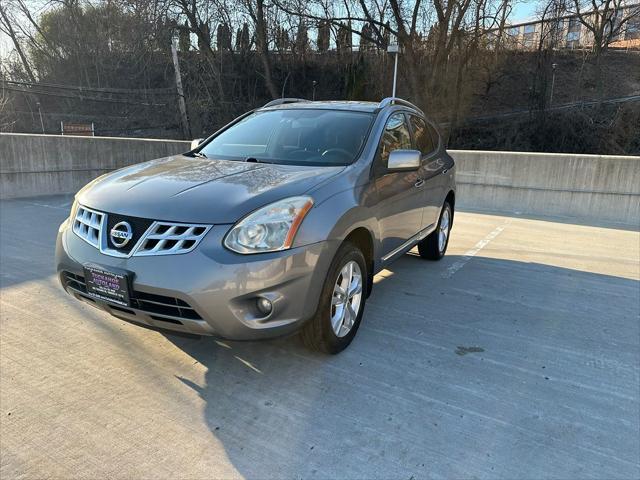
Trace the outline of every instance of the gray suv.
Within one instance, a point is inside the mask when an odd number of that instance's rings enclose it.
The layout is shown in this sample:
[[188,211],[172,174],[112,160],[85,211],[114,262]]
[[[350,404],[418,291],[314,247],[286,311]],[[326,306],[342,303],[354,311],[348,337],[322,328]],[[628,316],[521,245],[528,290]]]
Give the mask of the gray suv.
[[317,350],[337,354],[351,343],[359,326],[374,274],[416,245],[421,257],[438,261],[445,253],[453,220],[455,200],[454,162],[446,151],[436,128],[415,105],[395,97],[379,102],[313,102],[297,99],[279,99],[240,117],[185,153],[132,166],[99,177],[77,193],[69,219],[60,226],[55,257],[60,280],[68,293],[125,320],[153,327],[238,340],[257,340],[299,331],[305,344]]

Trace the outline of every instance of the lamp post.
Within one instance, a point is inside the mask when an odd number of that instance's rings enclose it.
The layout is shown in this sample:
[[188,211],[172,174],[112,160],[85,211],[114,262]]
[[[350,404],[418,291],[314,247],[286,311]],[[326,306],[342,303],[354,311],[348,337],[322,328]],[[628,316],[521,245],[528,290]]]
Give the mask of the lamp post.
[[43,117],[41,107],[41,105],[39,101],[38,102],[37,100],[36,105],[38,111],[40,122],[42,133],[43,134],[45,134],[45,129],[43,121]]
[[393,83],[392,97],[396,97],[397,74],[398,62],[398,57],[400,49],[398,44],[390,44],[387,49],[387,52],[395,54],[394,68]]
[[556,70],[558,65],[557,63],[553,63],[552,66],[552,80],[550,96],[550,101],[549,106],[551,107],[553,102],[553,98],[555,81]]

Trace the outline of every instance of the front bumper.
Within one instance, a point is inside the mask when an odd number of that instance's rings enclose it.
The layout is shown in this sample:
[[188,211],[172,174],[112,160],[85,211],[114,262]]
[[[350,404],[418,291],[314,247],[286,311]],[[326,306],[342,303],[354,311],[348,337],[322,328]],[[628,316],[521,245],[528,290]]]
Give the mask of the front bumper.
[[[121,319],[153,327],[203,335],[212,335],[233,340],[251,340],[281,336],[295,331],[315,313],[321,290],[328,268],[337,248],[335,242],[322,242],[281,252],[250,255],[235,254],[222,247],[222,240],[229,227],[225,225],[214,226],[194,251],[186,254],[120,258],[103,254],[73,233],[66,221],[60,226],[56,248],[56,265],[60,280],[66,291],[77,298],[100,308]],[[132,279],[131,306],[125,307],[89,297],[84,289],[83,266],[88,262],[131,272]],[[273,310],[267,317],[263,317],[255,306],[258,297],[266,297],[272,302]]]

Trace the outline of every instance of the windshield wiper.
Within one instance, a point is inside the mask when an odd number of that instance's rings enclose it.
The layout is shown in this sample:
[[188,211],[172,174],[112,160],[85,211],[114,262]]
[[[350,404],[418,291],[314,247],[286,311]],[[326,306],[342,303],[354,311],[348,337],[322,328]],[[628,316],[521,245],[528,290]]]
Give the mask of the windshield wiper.
[[245,157],[245,162],[252,163],[263,163],[268,164],[273,162],[270,162],[258,159],[254,157],[247,157],[246,159]]
[[194,157],[203,158],[208,158],[204,153],[200,152],[194,152],[193,155]]

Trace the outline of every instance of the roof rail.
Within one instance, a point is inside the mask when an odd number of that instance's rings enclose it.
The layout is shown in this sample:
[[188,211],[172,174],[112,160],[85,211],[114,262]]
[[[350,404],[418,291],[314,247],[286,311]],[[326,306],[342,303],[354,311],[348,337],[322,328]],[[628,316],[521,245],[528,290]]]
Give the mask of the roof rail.
[[388,97],[379,102],[378,108],[381,109],[385,107],[390,105],[395,104],[406,106],[414,109],[421,113],[425,114],[422,110],[415,105],[403,99],[395,97]]
[[285,104],[302,102],[306,103],[310,102],[309,100],[298,98],[281,98],[270,101],[261,108],[265,108]]

